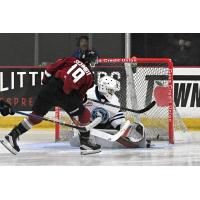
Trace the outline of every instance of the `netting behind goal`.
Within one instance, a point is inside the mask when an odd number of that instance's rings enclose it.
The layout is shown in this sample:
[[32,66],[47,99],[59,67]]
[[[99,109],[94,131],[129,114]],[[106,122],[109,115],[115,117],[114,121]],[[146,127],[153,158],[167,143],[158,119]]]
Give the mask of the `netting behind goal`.
[[[119,89],[116,93],[120,100],[121,106],[133,109],[142,109],[155,100],[157,104],[152,109],[145,113],[140,115],[132,112],[126,112],[126,118],[133,122],[142,122],[144,125],[147,138],[153,140],[167,140],[171,143],[174,143],[174,130],[178,130],[180,132],[186,131],[186,128],[175,108],[173,100],[173,62],[169,59],[164,59],[134,58],[130,59],[120,58],[99,59],[99,65],[94,68],[96,84],[102,76],[109,75],[116,79],[119,85]],[[66,136],[66,128],[63,128],[58,125],[56,127],[56,134],[57,140]],[[65,115],[63,111],[57,108],[57,117],[63,118]],[[66,116],[63,120],[69,120]]]

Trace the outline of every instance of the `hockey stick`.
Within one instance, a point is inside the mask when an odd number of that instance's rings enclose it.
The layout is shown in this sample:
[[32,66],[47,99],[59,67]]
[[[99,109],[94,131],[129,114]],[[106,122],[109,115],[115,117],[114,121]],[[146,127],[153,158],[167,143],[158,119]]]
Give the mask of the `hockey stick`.
[[[34,117],[33,118],[54,123],[58,123],[58,124],[72,128],[77,129],[81,131],[88,131],[92,129],[94,127],[102,121],[101,117],[98,117],[89,124],[85,126],[79,126],[68,124],[61,120],[55,119],[51,119],[49,118],[36,115],[30,114],[25,113],[20,111],[15,111],[13,108],[12,111],[18,114],[30,117]],[[119,131],[118,134],[112,136],[112,135],[105,133],[100,133],[97,135],[95,136],[99,137],[98,136],[110,141],[116,141],[124,132],[127,127],[130,123],[131,122],[125,124],[127,125],[123,127],[122,130]],[[4,108],[0,107],[0,111],[1,110]]]
[[[58,124],[72,128],[79,129],[77,130],[83,131],[87,131],[91,129],[91,125],[90,124],[86,126],[77,126],[65,123],[64,121],[56,119],[52,119],[45,117],[40,116],[32,114],[28,114],[20,111],[15,111],[13,108],[12,110],[13,112],[18,114],[30,117],[34,117],[33,118],[41,120],[50,122],[54,123],[58,123]],[[4,108],[0,107],[0,111],[1,110]]]
[[148,111],[155,106],[156,102],[157,101],[152,101],[148,106],[140,110],[129,109],[129,108],[124,107],[111,104],[106,102],[107,103],[104,103],[94,99],[88,98],[88,100],[98,103],[105,105],[111,106],[112,107],[119,108],[121,110],[128,111],[140,114]]

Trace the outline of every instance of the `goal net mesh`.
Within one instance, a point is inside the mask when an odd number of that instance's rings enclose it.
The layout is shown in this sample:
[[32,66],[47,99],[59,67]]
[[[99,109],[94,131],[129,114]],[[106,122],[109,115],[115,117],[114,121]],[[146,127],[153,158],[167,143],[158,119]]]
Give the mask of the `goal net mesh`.
[[[108,75],[117,80],[119,89],[116,93],[122,106],[130,109],[139,110],[144,108],[149,105],[152,101],[156,101],[156,105],[148,111],[142,114],[137,114],[133,112],[125,112],[126,118],[133,122],[140,122],[144,124],[147,139],[156,140],[167,140],[171,143],[174,143],[174,131],[185,132],[187,129],[177,111],[173,102],[173,63],[167,59],[138,59],[99,59],[99,65],[94,68],[96,85],[102,76]],[[62,138],[66,138],[66,128],[57,125],[56,131],[57,139]],[[62,119],[69,121],[64,112],[59,109],[58,116]]]

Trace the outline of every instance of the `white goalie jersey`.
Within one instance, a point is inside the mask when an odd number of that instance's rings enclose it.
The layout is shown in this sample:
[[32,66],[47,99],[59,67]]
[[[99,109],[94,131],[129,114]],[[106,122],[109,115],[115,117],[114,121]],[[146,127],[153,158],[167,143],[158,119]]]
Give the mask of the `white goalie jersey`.
[[[100,94],[98,90],[98,86],[95,85],[94,87],[89,90],[88,89],[87,96],[88,100],[87,101],[85,104],[86,107],[90,110],[91,116],[91,121],[93,121],[97,116],[101,115],[102,119],[101,123],[97,126],[97,128],[104,129],[120,129],[120,126],[125,123],[125,116],[123,112],[122,112],[117,108],[112,107],[107,105],[101,104],[107,102],[112,104],[115,105],[120,106],[119,100],[117,96],[114,93],[113,95],[106,98],[102,95]],[[98,100],[100,103],[95,102],[88,99]]]

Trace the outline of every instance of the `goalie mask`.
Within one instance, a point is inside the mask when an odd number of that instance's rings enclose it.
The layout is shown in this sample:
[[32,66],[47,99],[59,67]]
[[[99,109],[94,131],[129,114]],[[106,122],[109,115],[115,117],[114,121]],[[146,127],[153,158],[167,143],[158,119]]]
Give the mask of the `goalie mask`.
[[105,76],[101,78],[98,84],[98,91],[103,95],[109,100],[115,93],[118,89],[118,84],[116,80],[109,76]]

